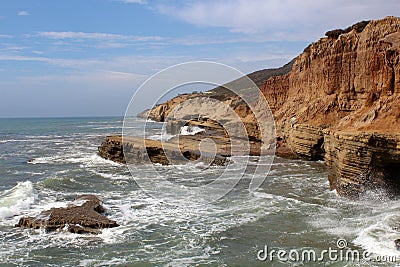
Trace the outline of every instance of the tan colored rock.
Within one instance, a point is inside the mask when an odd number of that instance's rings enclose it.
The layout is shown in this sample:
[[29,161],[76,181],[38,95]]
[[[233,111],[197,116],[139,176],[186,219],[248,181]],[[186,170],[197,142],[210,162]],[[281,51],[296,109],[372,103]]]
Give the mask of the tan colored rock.
[[330,185],[332,189],[336,189],[340,194],[352,197],[355,197],[367,190],[384,189],[388,195],[398,195],[400,192],[400,184],[399,180],[400,170],[400,134],[392,134],[392,135],[372,133],[336,132],[324,131],[325,137],[325,161],[328,169]]
[[[391,122],[397,122],[396,128],[400,131],[397,108],[400,106],[398,94],[400,87],[399,38],[400,18],[388,17],[382,20],[369,22],[361,32],[354,30],[340,35],[337,39],[323,38],[310,46],[305,52],[298,56],[292,70],[288,76],[288,81],[283,78],[283,84],[271,88],[269,80],[264,84],[271,89],[265,91],[268,100],[275,104],[275,114],[278,123],[287,127],[289,119],[295,115],[299,123],[316,126],[323,125],[329,125],[343,129],[375,130],[382,131],[386,128],[378,114],[390,115]],[[282,93],[282,87],[286,87],[289,82],[287,94]],[[371,104],[376,111],[377,115],[370,114]],[[388,105],[397,110],[388,112]],[[382,120],[386,122],[390,119],[385,116]]]
[[[325,158],[329,173],[329,179],[332,189],[337,189],[341,195],[356,195],[364,190],[380,187],[387,189],[396,189],[393,179],[393,173],[400,173],[400,163],[396,158],[400,148],[393,144],[400,129],[400,18],[387,17],[383,19],[360,24],[362,27],[355,26],[340,32],[332,32],[327,38],[323,38],[309,46],[296,60],[291,71],[288,75],[266,81],[263,92],[272,104],[277,124],[278,135],[285,139],[288,146],[302,158],[317,159],[326,151]],[[376,138],[389,141],[378,142],[376,146],[370,144]],[[387,162],[378,164],[373,159],[378,157]],[[315,158],[315,147],[320,151]],[[328,129],[324,134],[322,129]]]
[[[400,173],[400,163],[397,158],[400,148],[397,142],[397,136],[400,131],[400,17],[387,17],[380,20],[359,22],[343,30],[335,30],[327,32],[327,36],[310,45],[296,59],[290,72],[280,72],[278,76],[268,78],[260,88],[270,105],[275,117],[279,149],[285,155],[292,157],[294,152],[299,157],[315,160],[321,159],[326,151],[325,158],[328,168],[330,185],[344,195],[357,194],[365,189],[379,187],[394,188],[393,173]],[[216,91],[209,96],[224,102],[238,114],[249,133],[250,140],[261,141],[259,130],[255,124],[254,114],[237,97]],[[173,99],[149,111],[150,117],[162,122],[172,109],[181,103],[199,94],[182,96]],[[380,177],[374,180],[373,175]]]
[[156,140],[145,139],[137,137],[126,137],[123,142],[121,136],[108,136],[99,148],[99,155],[104,158],[118,162],[133,164],[147,164],[151,162],[165,165],[183,163],[187,162],[188,160],[193,161],[199,160],[205,162],[216,165],[224,165],[229,161],[225,158],[231,153],[227,149],[227,145],[225,140],[214,139],[217,145],[217,151],[214,152],[213,147],[208,149],[202,145],[200,153],[199,146],[202,139],[198,137],[190,136],[181,136],[168,141],[169,142],[163,142]]

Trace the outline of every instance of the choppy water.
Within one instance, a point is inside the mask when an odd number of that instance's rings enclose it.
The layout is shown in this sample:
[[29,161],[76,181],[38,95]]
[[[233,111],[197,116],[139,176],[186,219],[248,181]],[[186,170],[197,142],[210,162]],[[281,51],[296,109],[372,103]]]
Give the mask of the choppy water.
[[[378,194],[370,194],[360,201],[351,201],[339,197],[329,189],[325,167],[322,162],[308,162],[275,158],[270,174],[257,192],[251,194],[242,183],[226,197],[214,203],[191,209],[185,202],[172,206],[143,192],[135,183],[126,166],[102,159],[96,154],[98,146],[106,135],[121,133],[122,118],[80,118],[76,119],[0,119],[0,266],[7,266],[233,266],[380,266],[375,262],[336,262],[328,258],[323,262],[311,262],[297,263],[274,260],[262,262],[257,259],[257,252],[266,246],[277,249],[313,249],[318,252],[331,247],[337,250],[336,241],[341,238],[347,239],[348,249],[371,252],[383,256],[390,255],[399,256],[400,252],[395,250],[392,240],[400,238],[398,229],[400,202],[386,199]],[[103,200],[108,216],[122,226],[105,230],[97,236],[57,232],[47,233],[40,230],[14,228],[21,216],[34,216],[48,208],[63,206],[77,195],[85,193],[95,194]],[[204,168],[201,164],[158,167],[168,177],[172,177],[180,183],[193,183],[197,179],[212,176],[220,172],[222,167]],[[152,175],[148,170],[149,166],[139,166],[134,176]],[[149,127],[156,131],[161,128],[161,123],[150,123]],[[239,169],[244,168],[240,158],[236,158],[235,163]],[[382,263],[381,266],[393,266],[395,263]],[[244,176],[244,180],[249,179],[249,174]],[[138,120],[137,125],[145,122]],[[251,164],[246,172],[251,171]]]

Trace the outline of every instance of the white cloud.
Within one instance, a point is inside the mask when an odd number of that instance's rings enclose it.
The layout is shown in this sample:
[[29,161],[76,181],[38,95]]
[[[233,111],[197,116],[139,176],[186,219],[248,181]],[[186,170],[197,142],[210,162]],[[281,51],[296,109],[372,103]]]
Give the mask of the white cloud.
[[14,37],[10,35],[8,35],[0,34],[0,38],[9,38],[7,39],[12,38]]
[[9,52],[17,52],[27,49],[28,47],[16,45],[7,43],[2,43],[4,44],[0,44],[0,51],[2,52],[6,51]]
[[301,1],[291,0],[235,0],[231,1],[221,0],[207,0],[205,1],[189,1],[181,5],[161,4],[157,6],[157,10],[161,13],[201,27],[224,27],[233,32],[238,32],[250,34],[259,33],[271,34],[276,40],[299,39],[313,39],[317,36],[321,35],[326,31],[334,27],[346,27],[358,21],[366,19],[378,19],[390,15],[400,15],[399,3],[398,0],[388,0],[383,3],[379,0],[355,0],[351,1],[343,0],[328,0],[324,1],[306,0]]
[[16,14],[19,16],[25,16],[30,15],[27,11],[23,10],[20,11]]
[[91,48],[106,49],[121,48],[129,46],[144,45],[148,46],[162,43],[165,41],[163,37],[159,36],[148,36],[126,35],[109,33],[99,32],[84,32],[62,31],[53,31],[49,32],[39,32],[35,34],[28,34],[24,37],[38,37],[56,40],[52,45],[63,46],[70,46],[70,49],[74,50],[78,49],[79,50],[90,47]]
[[147,1],[145,0],[117,0],[117,1],[130,4],[132,3],[137,4],[147,4]]
[[95,88],[99,86],[104,87],[113,88],[117,88],[122,86],[126,87],[139,84],[145,80],[149,76],[132,73],[113,71],[94,71],[92,72],[79,72],[71,74],[59,75],[53,75],[45,76],[47,75],[37,76],[22,76],[18,78],[19,82],[27,84],[36,84],[36,85],[59,82],[74,84],[81,84],[90,85],[91,88]]
[[0,55],[0,61],[34,61],[45,62],[49,62],[50,60],[49,58],[41,57],[19,56],[21,55]]
[[118,56],[98,59],[94,58],[74,59],[58,58],[54,58],[39,56],[29,56],[0,54],[0,61],[17,61],[21,62],[26,61],[39,62],[43,62],[57,67],[69,69],[69,71],[64,71],[67,76],[71,71],[86,72],[97,73],[101,72],[124,73],[135,73],[138,75],[150,75],[162,69],[172,65],[191,60],[194,58],[174,56],[165,57],[161,56],[137,56],[133,55],[129,56]]
[[74,32],[68,31],[66,32],[40,32],[36,35],[39,36],[54,39],[83,39],[106,40],[120,40],[143,41],[158,41],[163,38],[159,36],[138,36],[124,35],[107,33],[91,32],[90,33],[86,32]]

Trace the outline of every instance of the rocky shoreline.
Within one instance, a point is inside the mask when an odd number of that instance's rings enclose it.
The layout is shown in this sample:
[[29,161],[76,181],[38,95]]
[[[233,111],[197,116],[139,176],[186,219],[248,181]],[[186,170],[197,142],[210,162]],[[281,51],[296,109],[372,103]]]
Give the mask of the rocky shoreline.
[[[398,195],[400,191],[400,56],[400,17],[387,17],[380,20],[359,22],[343,30],[335,30],[327,32],[325,37],[310,45],[289,65],[269,77],[262,83],[257,84],[268,102],[273,113],[276,126],[276,143],[277,155],[292,158],[302,158],[308,160],[324,160],[328,170],[330,187],[343,196],[356,197],[368,190],[383,189],[391,195]],[[141,116],[165,123],[171,112],[181,103],[199,97],[217,100],[226,104],[236,112],[245,126],[249,138],[262,155],[262,147],[272,145],[262,141],[253,113],[239,97],[218,88],[204,93],[180,95],[141,114]],[[121,140],[116,137],[108,137],[99,149],[101,156],[113,160],[122,161],[123,156]],[[219,156],[229,156],[229,152],[220,152]]]

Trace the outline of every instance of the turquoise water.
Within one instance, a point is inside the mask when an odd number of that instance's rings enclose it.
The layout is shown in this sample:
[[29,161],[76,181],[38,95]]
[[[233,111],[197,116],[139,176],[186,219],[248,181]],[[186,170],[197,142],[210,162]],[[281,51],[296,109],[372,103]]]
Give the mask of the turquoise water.
[[[97,154],[97,148],[106,135],[120,134],[123,118],[64,118],[60,119],[0,119],[0,266],[247,266],[393,266],[395,263],[356,262],[336,261],[325,257],[323,262],[299,262],[280,260],[275,256],[273,260],[261,261],[257,259],[257,253],[267,245],[271,249],[300,250],[315,250],[317,254],[326,249],[337,249],[337,239],[344,239],[348,242],[345,250],[374,253],[374,256],[399,256],[392,241],[400,237],[398,229],[400,202],[386,199],[382,193],[368,193],[358,202],[341,198],[329,189],[326,170],[322,162],[309,162],[275,158],[271,171],[262,186],[255,192],[249,192],[247,186],[257,162],[257,158],[252,158],[247,169],[240,157],[233,159],[236,169],[246,168],[246,174],[234,190],[225,197],[216,202],[194,208],[184,203],[169,204],[141,190],[135,182],[135,177],[152,177],[151,166],[138,166],[132,176],[126,166],[102,159]],[[77,195],[86,193],[98,195],[107,209],[107,216],[119,223],[120,227],[105,230],[99,235],[77,235],[60,231],[47,233],[42,230],[14,228],[21,216],[35,216],[45,209],[64,206]],[[192,184],[202,179],[218,175],[224,167],[205,168],[200,163],[174,166],[156,166],[161,174],[180,183]],[[149,122],[148,127],[154,134],[159,133],[162,123]],[[138,130],[144,121],[137,119]]]

